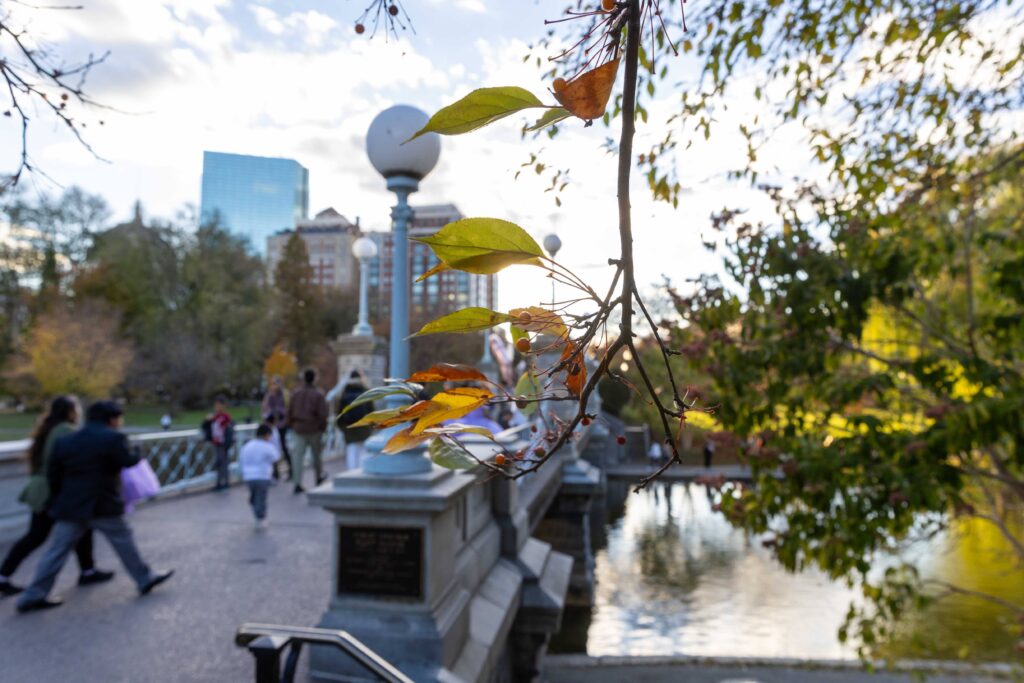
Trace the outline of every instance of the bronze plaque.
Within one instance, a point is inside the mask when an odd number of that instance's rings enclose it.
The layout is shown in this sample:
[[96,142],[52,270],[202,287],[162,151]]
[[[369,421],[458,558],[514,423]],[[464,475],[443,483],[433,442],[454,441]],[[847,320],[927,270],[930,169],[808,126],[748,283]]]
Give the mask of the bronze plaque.
[[344,595],[353,594],[416,598],[423,598],[423,530],[419,528],[352,526],[340,526],[338,549],[338,593]]

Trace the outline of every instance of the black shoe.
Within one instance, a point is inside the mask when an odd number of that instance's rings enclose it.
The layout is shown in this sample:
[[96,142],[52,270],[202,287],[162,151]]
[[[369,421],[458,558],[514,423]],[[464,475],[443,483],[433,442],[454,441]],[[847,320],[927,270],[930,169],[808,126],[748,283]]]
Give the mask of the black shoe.
[[51,609],[61,606],[64,602],[58,598],[51,599],[43,598],[31,602],[17,605],[17,612],[22,613]]
[[0,599],[18,594],[22,592],[23,588],[13,584],[9,581],[5,580],[0,582]]
[[296,485],[293,490],[293,494],[300,494],[305,492],[305,489],[300,485]]
[[156,587],[166,581],[173,576],[175,570],[167,570],[153,574],[152,578],[140,589],[140,595],[147,595]]
[[95,570],[88,574],[82,573],[79,578],[78,583],[81,586],[97,584],[106,582],[110,580],[114,577],[115,573],[111,571]]

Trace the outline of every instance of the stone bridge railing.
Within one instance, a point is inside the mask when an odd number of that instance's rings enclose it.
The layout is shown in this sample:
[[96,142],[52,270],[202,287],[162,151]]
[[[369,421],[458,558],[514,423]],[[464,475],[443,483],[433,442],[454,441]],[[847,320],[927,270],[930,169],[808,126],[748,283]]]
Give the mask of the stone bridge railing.
[[[213,484],[215,479],[213,446],[203,440],[202,434],[195,429],[129,435],[131,446],[139,448],[153,469],[161,484],[160,496],[176,493]],[[27,474],[24,463],[24,454],[30,443],[28,439],[3,443],[0,447],[0,478],[21,478]],[[255,434],[256,424],[235,426],[236,442],[231,454],[231,469],[232,479],[238,475],[235,463],[239,448]],[[325,456],[330,457],[340,451],[342,446],[340,432],[332,430],[325,434]]]

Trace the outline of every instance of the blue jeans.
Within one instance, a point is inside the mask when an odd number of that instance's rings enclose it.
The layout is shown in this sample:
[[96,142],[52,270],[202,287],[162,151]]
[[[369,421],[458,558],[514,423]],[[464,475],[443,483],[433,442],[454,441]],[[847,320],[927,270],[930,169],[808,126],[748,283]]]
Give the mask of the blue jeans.
[[262,520],[266,517],[267,507],[268,492],[271,482],[268,480],[248,480],[246,483],[250,492],[250,504],[257,520]]
[[51,534],[52,541],[37,568],[32,583],[19,597],[18,604],[24,605],[46,598],[54,584],[70,553],[81,537],[92,529],[96,530],[104,535],[140,590],[152,579],[151,569],[142,559],[134,542],[132,531],[123,517],[104,517],[83,521],[57,520]]

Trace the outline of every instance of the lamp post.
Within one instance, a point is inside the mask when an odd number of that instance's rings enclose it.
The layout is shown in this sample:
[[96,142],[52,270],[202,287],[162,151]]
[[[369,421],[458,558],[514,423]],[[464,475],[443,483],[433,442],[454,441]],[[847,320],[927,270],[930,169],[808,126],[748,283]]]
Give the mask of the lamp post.
[[[405,379],[409,374],[409,284],[408,227],[413,214],[408,202],[409,195],[419,189],[419,182],[436,166],[440,153],[440,137],[433,133],[408,141],[430,119],[426,113],[408,105],[396,105],[378,114],[369,127],[366,140],[367,153],[372,165],[385,178],[388,189],[396,194],[397,201],[391,212],[393,223],[392,276],[388,376]],[[365,462],[363,471],[373,474],[399,475],[421,473],[431,470],[431,462],[423,457],[423,449],[410,450],[396,455],[382,455],[381,451],[388,440],[400,427],[379,431],[366,442],[366,450],[370,457]],[[384,400],[388,408],[397,408],[407,401],[402,396],[391,396]]]
[[[544,237],[543,242],[543,247],[548,253],[551,259],[554,260],[558,252],[562,248],[562,243],[557,234],[551,233]],[[552,306],[555,306],[555,281],[552,277]]]
[[373,331],[368,321],[368,262],[377,256],[378,250],[375,242],[364,235],[353,242],[352,253],[358,261],[360,269],[359,284],[359,308],[358,321],[351,334],[361,336],[372,336]]

